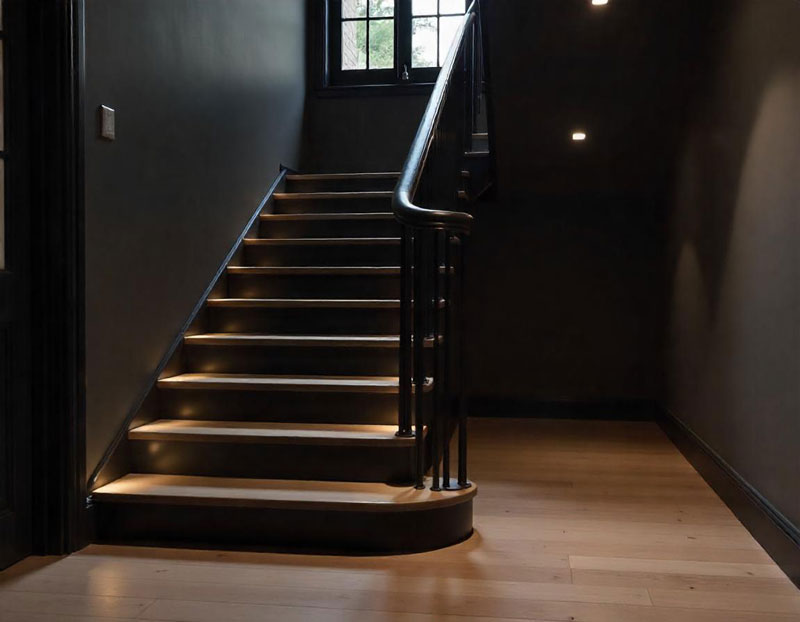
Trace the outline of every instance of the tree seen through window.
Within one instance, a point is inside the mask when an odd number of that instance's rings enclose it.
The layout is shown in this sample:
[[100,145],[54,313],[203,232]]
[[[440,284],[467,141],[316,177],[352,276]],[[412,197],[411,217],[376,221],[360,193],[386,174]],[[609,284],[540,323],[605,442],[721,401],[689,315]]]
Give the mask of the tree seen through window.
[[406,81],[417,82],[432,82],[445,59],[451,43],[462,22],[466,8],[467,0],[331,0],[331,79],[333,84],[383,84]]

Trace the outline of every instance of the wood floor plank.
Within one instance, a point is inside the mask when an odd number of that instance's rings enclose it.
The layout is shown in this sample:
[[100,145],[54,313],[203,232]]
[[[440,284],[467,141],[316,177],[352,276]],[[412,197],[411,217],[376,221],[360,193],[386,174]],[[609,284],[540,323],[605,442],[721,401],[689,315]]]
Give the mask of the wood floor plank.
[[504,619],[499,617],[452,616],[444,614],[414,614],[380,611],[365,611],[304,607],[289,607],[274,605],[259,605],[235,603],[212,603],[191,601],[159,600],[141,616],[142,620],[165,621],[216,622],[227,620],[238,622],[440,622],[497,622]]
[[[54,618],[51,614],[47,614],[24,612],[3,612],[3,622],[52,622]],[[64,614],[59,614],[58,620],[65,622],[135,622],[136,618],[105,617],[87,616],[75,616]]]
[[214,603],[191,601],[158,600],[141,615],[141,619],[201,622],[217,622],[222,619],[248,622],[277,620],[291,622],[296,621],[405,621],[481,621],[514,619],[544,622],[673,622],[680,620],[698,622],[796,622],[796,618],[778,614],[676,609],[650,607],[594,605],[553,602],[466,599],[411,601],[395,598],[395,604],[399,610],[359,610],[231,603]]
[[52,615],[54,620],[61,615],[107,617],[126,617],[135,618],[142,614],[148,606],[155,601],[151,598],[135,598],[70,594],[56,594],[45,592],[16,592],[4,590],[0,594],[0,612],[7,613],[36,613]]
[[[326,556],[322,559],[316,558],[293,564],[286,560],[288,556],[277,558],[269,554],[250,564],[237,564],[227,559],[186,562],[168,562],[129,557],[127,548],[116,555],[96,560],[76,555],[63,562],[37,571],[37,577],[113,576],[115,580],[162,579],[172,582],[217,582],[225,584],[267,584],[279,586],[314,585],[322,589],[346,590],[357,589],[385,589],[387,577],[401,586],[406,576],[423,583],[429,579],[469,579],[539,583],[571,583],[571,578],[566,559],[534,558],[526,565],[504,562],[501,557],[452,561],[435,558],[408,561],[404,558],[374,562],[374,558],[359,558]],[[20,578],[9,582],[0,582],[0,589],[16,589]],[[220,572],[221,564],[225,572]]]
[[650,594],[655,605],[663,607],[695,607],[705,609],[775,613],[795,614],[800,618],[800,594],[788,595],[765,594],[760,592],[702,591],[692,591],[650,588]]
[[570,556],[570,565],[572,569],[605,570],[635,572],[651,572],[663,574],[693,574],[705,576],[753,577],[764,578],[781,578],[783,574],[778,567],[773,564],[754,564],[677,560],[653,559],[640,559],[613,557],[592,557]]
[[739,577],[679,574],[641,573],[588,570],[573,570],[571,573],[572,581],[576,584],[641,587],[669,590],[678,590],[682,592],[706,591],[711,592],[770,594],[784,596],[798,596],[798,589],[786,577],[778,578]]
[[[155,577],[148,579],[130,579],[115,575],[110,579],[70,575],[43,575],[36,578],[27,577],[7,586],[6,591],[19,592],[59,593],[137,598],[171,598],[258,603],[280,603],[293,606],[331,607],[343,601],[343,591],[350,595],[348,609],[379,609],[391,604],[393,598],[410,598],[433,603],[442,586],[430,577],[404,576],[388,578],[364,577],[357,587],[349,580],[346,586],[328,582],[321,576],[321,583],[273,580],[268,574],[257,582],[253,573],[242,575],[237,582],[212,582],[210,576],[204,576],[204,580],[173,579],[168,583]],[[448,595],[466,600],[485,599],[572,602],[635,605],[651,605],[647,588],[595,586],[560,583],[505,581],[448,578]],[[189,571],[185,576],[203,574]],[[159,574],[167,574],[168,570],[161,568]],[[313,579],[302,575],[294,579]]]

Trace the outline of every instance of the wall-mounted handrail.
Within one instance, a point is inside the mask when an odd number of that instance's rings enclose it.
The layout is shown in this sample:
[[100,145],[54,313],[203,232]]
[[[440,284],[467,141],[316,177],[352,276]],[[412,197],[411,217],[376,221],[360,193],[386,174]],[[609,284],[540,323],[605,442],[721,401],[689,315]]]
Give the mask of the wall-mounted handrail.
[[[480,0],[474,0],[460,23],[440,72],[393,195],[393,212],[402,227],[401,258],[401,306],[399,367],[398,436],[414,437],[416,450],[415,487],[438,490],[470,487],[467,472],[467,423],[461,364],[463,353],[464,248],[474,220],[469,213],[455,209],[462,196],[467,151],[471,151],[484,82]],[[454,431],[457,435],[457,477],[451,480],[451,441]]]

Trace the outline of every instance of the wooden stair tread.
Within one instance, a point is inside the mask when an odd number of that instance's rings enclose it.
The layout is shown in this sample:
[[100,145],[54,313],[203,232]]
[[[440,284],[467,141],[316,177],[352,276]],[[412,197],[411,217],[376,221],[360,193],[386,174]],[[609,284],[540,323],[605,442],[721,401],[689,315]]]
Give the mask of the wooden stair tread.
[[248,422],[181,420],[161,419],[129,431],[128,436],[130,440],[148,441],[164,441],[289,444],[395,446],[406,447],[414,445],[414,438],[396,437],[397,425],[317,424],[269,422]]
[[248,238],[243,241],[246,246],[301,245],[315,245],[324,246],[347,245],[399,245],[401,240],[399,237],[382,237],[378,238],[374,237],[341,237],[337,238]]
[[[380,335],[376,336],[368,335],[271,335],[236,333],[209,333],[184,337],[187,343],[203,345],[234,345],[275,346],[329,347],[398,348],[400,340],[399,335]],[[432,346],[432,339],[426,339],[426,346]]]
[[[218,298],[207,300],[207,306],[219,308],[299,308],[332,309],[391,309],[400,308],[400,300],[396,299],[308,299],[282,298]],[[444,308],[444,300],[440,298],[438,308]]]
[[325,200],[348,199],[358,200],[361,199],[391,199],[393,195],[393,191],[343,191],[339,192],[290,192],[276,193],[272,196],[277,200]]
[[290,174],[285,178],[290,181],[325,181],[348,180],[388,179],[393,178],[399,178],[401,172],[371,172],[367,173],[361,172],[352,172],[348,173],[328,173],[306,174]]
[[423,490],[417,490],[412,486],[402,486],[376,483],[230,478],[151,474],[129,474],[92,492],[93,500],[101,502],[150,503],[202,506],[247,507],[269,509],[322,510],[372,512],[390,512],[424,510],[445,507],[469,501],[475,496],[478,488],[474,485],[465,490],[432,491],[427,487]]
[[395,276],[400,275],[401,268],[389,266],[385,267],[373,266],[344,266],[340,267],[332,266],[270,266],[266,267],[256,266],[231,266],[227,268],[228,274],[279,275],[380,275]]
[[[158,388],[238,390],[275,391],[297,391],[395,394],[399,392],[399,381],[397,377],[379,376],[322,376],[300,375],[218,374],[204,373],[186,373],[158,380]],[[425,389],[429,390],[433,383],[428,379]]]
[[207,304],[211,307],[268,308],[348,308],[357,309],[361,308],[384,309],[400,308],[400,301],[391,299],[301,299],[279,298],[219,298],[217,299],[208,299]]
[[261,214],[260,219],[267,221],[314,221],[337,220],[395,220],[394,212],[350,212],[334,213],[326,212],[324,213],[277,214]]

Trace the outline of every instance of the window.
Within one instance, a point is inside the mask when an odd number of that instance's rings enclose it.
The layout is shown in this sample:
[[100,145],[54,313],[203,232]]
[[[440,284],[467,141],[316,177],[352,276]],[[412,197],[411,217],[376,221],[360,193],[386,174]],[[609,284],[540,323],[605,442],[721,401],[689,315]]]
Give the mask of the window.
[[425,83],[435,81],[439,68],[445,60],[449,47],[467,8],[467,0],[329,0],[329,81],[331,85],[379,85],[403,83]]

